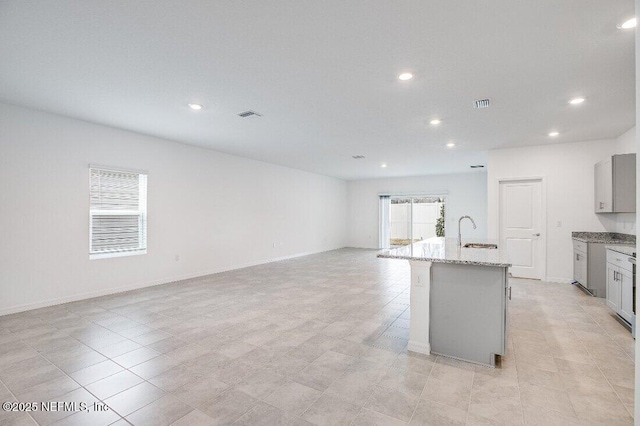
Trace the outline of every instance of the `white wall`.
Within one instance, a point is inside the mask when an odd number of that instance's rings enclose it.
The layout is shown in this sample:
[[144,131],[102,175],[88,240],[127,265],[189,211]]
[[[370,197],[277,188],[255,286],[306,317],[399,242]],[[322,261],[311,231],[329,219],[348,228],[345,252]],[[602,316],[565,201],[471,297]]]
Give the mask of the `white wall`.
[[[340,180],[215,152],[174,142],[21,108],[0,104],[0,314],[53,303],[78,299],[256,264],[280,258],[338,248],[346,245],[347,183]],[[148,171],[148,255],[89,261],[88,250],[88,210],[89,186],[88,167],[90,163]]]
[[547,200],[547,223],[546,227],[547,245],[547,280],[554,281],[570,282],[573,276],[571,231],[616,231],[618,225],[617,220],[618,214],[594,214],[594,164],[616,153],[616,140],[593,141],[495,150],[489,152],[488,171],[489,238],[498,238],[498,180],[502,178],[533,177],[544,177],[546,182]]
[[616,154],[637,153],[636,138],[636,128],[635,126],[626,132],[621,135],[616,139],[615,144]]
[[463,215],[471,215],[477,224],[477,229],[473,230],[469,222],[463,223],[463,237],[470,237],[480,239],[486,238],[487,232],[487,188],[485,171],[461,174],[438,175],[402,178],[377,179],[348,181],[348,245],[352,247],[373,248],[378,248],[378,202],[380,193],[395,194],[427,194],[447,191],[445,210],[445,232],[447,237],[457,237],[457,219]]

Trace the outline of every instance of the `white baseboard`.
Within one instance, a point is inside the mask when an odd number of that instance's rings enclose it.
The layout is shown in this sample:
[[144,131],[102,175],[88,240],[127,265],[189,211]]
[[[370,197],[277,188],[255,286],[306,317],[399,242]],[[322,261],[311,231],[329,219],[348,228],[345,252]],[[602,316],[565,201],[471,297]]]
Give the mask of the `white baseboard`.
[[573,279],[569,278],[548,277],[547,277],[542,280],[546,282],[554,283],[571,284],[573,281]]
[[358,246],[356,245],[349,245],[344,248],[362,249],[371,250],[389,250],[387,249],[381,249],[377,247]]
[[410,351],[422,354],[429,355],[431,352],[430,344],[428,343],[423,343],[409,340],[407,349]]
[[336,250],[345,247],[338,247],[338,248],[300,253],[254,262],[236,265],[232,267],[206,271],[165,278],[157,280],[90,292],[71,295],[23,305],[0,309],[0,316],[12,314],[56,305],[104,296],[165,284],[231,271],[295,258]]

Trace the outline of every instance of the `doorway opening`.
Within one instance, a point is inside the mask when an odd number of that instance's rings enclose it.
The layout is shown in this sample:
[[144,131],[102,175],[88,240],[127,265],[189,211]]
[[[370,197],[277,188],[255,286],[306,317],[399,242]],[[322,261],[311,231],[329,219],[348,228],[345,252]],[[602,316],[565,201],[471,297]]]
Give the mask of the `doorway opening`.
[[[387,203],[388,214],[381,214],[381,248],[394,248],[408,245],[433,238],[444,237],[445,233],[445,200],[441,197],[415,196],[386,196],[381,198],[381,203]],[[382,206],[383,211],[386,206]]]

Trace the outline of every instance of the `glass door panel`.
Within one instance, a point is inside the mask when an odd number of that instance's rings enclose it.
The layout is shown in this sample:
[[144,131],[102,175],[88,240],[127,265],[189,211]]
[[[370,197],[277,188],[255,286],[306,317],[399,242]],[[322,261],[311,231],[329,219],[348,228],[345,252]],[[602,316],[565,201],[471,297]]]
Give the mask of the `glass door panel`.
[[390,229],[390,246],[395,247],[407,245],[421,241],[439,237],[444,237],[444,199],[433,197],[392,197],[390,207],[389,217]]

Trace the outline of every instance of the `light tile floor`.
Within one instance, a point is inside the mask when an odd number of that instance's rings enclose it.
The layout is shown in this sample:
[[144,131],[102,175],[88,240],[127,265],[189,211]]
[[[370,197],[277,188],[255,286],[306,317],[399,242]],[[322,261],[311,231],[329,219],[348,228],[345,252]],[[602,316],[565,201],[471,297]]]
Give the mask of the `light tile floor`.
[[517,424],[632,424],[634,371],[634,339],[616,320],[600,299],[590,298],[571,285],[512,280],[509,351],[497,370],[436,357],[417,356],[406,352],[409,318],[409,265],[405,261],[376,259],[376,251],[345,249],[146,289],[0,317],[0,401],[49,401],[104,402],[111,410],[73,413],[68,411],[19,413],[0,411],[1,425],[44,424],[91,425],[191,425],[290,425]]

